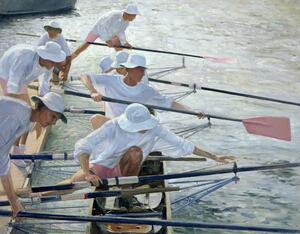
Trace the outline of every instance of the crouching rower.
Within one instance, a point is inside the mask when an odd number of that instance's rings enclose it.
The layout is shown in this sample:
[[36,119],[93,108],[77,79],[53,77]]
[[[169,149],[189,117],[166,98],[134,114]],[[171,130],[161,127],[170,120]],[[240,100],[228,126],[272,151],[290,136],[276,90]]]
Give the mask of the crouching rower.
[[[141,82],[144,77],[147,66],[145,57],[137,54],[131,54],[126,62],[120,65],[126,69],[126,76],[107,74],[100,74],[98,75],[94,74],[83,76],[81,78],[82,82],[89,90],[94,101],[101,101],[102,95],[121,100],[143,103],[144,104],[155,105],[169,108],[173,108],[185,110],[189,110],[189,107],[181,104],[168,97],[164,96],[146,82]],[[105,106],[106,117],[99,115],[95,115],[91,120],[93,127],[97,128],[110,118],[117,117],[123,113],[127,105],[115,103],[107,102],[106,101]],[[198,117],[202,118],[206,115],[199,111]]]
[[16,139],[25,132],[29,130],[31,123],[36,122],[40,124],[43,128],[49,125],[54,125],[59,118],[66,124],[67,120],[63,113],[64,109],[64,105],[63,98],[59,95],[50,91],[43,97],[33,96],[31,100],[37,103],[37,108],[33,109],[25,102],[21,100],[9,97],[0,97],[0,170],[0,174],[2,185],[11,205],[14,217],[19,211],[24,210],[20,202],[19,202],[15,193],[13,183],[10,172],[10,161],[9,152]]
[[[81,169],[74,174],[71,178],[59,183],[61,184],[87,180],[97,186],[101,179],[122,176],[138,176],[143,162],[153,149],[160,150],[159,145],[167,143],[172,149],[171,157],[180,157],[186,155],[194,154],[198,156],[205,157],[223,163],[235,158],[231,156],[218,156],[212,153],[206,151],[195,145],[191,142],[176,135],[160,124],[158,119],[150,113],[146,107],[140,104],[135,103],[127,106],[125,112],[119,117],[109,120],[100,128],[91,133],[86,137],[80,140],[75,144],[74,157],[80,163]],[[170,149],[167,150],[170,154]]]

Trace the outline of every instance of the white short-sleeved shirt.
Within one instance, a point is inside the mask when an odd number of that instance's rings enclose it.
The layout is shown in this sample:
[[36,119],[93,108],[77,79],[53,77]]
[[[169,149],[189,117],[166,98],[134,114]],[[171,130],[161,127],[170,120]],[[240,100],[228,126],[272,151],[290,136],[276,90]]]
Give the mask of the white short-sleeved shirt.
[[[140,82],[135,86],[129,86],[123,82],[124,77],[119,75],[115,75],[103,74],[97,75],[93,74],[90,75],[93,85],[98,92],[105,96],[116,99],[142,103],[151,105],[155,105],[165,107],[171,107],[173,100],[162,95],[155,89],[144,82]],[[126,104],[113,103],[109,102],[105,102],[105,106],[106,116],[111,117],[117,117],[123,113],[127,106]]]
[[127,42],[126,40],[126,36],[125,31],[129,24],[129,22],[124,20],[123,17],[123,12],[121,11],[112,11],[107,13],[101,17],[99,19],[93,27],[91,31],[92,33],[96,34],[100,38],[105,41],[111,40],[113,37],[117,36],[120,40],[121,44],[123,45]]
[[7,174],[10,168],[10,163],[9,152],[16,139],[24,133],[29,130],[30,126],[31,108],[27,103],[20,100],[9,97],[0,97],[0,176],[3,176]]
[[48,71],[45,67],[40,66],[39,61],[39,57],[37,53],[35,48],[27,45],[16,45],[7,50],[4,54],[0,59],[0,79],[7,80],[7,93],[18,93],[23,85],[26,85],[36,79],[42,74]]
[[80,154],[86,153],[90,155],[90,163],[99,164],[106,167],[111,168],[115,167],[118,164],[122,157],[130,147],[135,146],[140,147],[143,153],[143,158],[145,159],[153,149],[158,150],[160,148],[154,145],[160,140],[162,140],[174,148],[172,152],[169,149],[170,156],[175,157],[179,157],[193,153],[195,147],[193,143],[178,136],[159,124],[154,128],[144,133],[130,133],[123,130],[119,127],[116,117],[115,119],[108,121],[100,128],[96,130],[84,138],[78,141],[75,145],[74,158],[78,161]]

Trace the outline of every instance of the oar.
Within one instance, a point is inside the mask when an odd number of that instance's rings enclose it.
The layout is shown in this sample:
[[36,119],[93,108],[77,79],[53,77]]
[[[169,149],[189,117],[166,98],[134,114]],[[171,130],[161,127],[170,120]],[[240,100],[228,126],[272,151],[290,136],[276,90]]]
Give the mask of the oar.
[[[106,179],[102,179],[102,185],[99,187],[107,188],[111,186],[141,183],[147,183],[155,181],[160,181],[172,179],[186,178],[202,176],[216,175],[230,173],[246,172],[255,171],[270,170],[287,168],[300,167],[300,161],[299,163],[295,163],[275,164],[259,166],[238,167],[235,162],[233,167],[229,168],[214,170],[197,171],[180,173],[176,173],[161,175],[137,176],[123,177],[119,177]],[[74,187],[83,187],[83,185],[90,188],[90,184],[87,182],[76,182],[71,184],[59,185],[52,185],[48,186],[32,187],[31,190],[34,194],[36,192],[41,192],[57,190],[61,190],[74,189]],[[82,183],[78,185],[78,183]]]
[[[264,136],[283,140],[287,141],[291,141],[291,135],[290,122],[289,118],[285,117],[264,116],[244,119],[240,119],[218,116],[216,115],[206,114],[207,119],[212,119],[210,118],[225,120],[238,122],[242,122],[247,132],[252,134]],[[198,116],[198,113],[193,111],[175,109],[173,108],[169,108],[141,103],[140,103],[150,108],[168,111]],[[135,102],[110,98],[108,97],[102,96],[102,101],[124,104],[130,105]],[[80,97],[91,98],[89,94],[81,93],[69,90],[64,90],[65,95],[66,94],[78,96]]]
[[[130,196],[142,194],[158,193],[165,192],[169,192],[180,191],[180,187],[159,187],[157,188],[145,188],[127,189],[119,190],[105,191],[101,191],[82,193],[62,195],[42,196],[35,196],[31,197],[32,193],[30,188],[23,190],[21,199],[22,204],[27,205],[35,205],[43,203],[76,200],[82,200],[102,197],[103,198],[111,197]],[[3,201],[0,201],[0,206],[9,206],[10,202],[7,200]]]
[[[221,224],[217,224],[197,222],[182,221],[170,220],[146,219],[134,218],[129,218],[109,216],[89,216],[75,215],[55,214],[41,213],[22,211],[18,213],[17,217],[22,217],[39,219],[56,220],[88,222],[112,223],[119,224],[132,224],[149,225],[166,226],[179,227],[211,229],[233,230],[263,232],[289,233],[299,233],[300,229],[291,229],[275,227],[269,227],[247,226]],[[0,216],[12,216],[12,211],[0,210]]]
[[[38,160],[45,161],[64,160],[70,160],[74,159],[72,157],[68,157],[68,153],[60,153],[56,154],[10,154],[10,159],[17,160],[30,160],[34,161]],[[162,155],[157,155],[151,154],[145,159],[148,161],[202,161],[200,162],[206,161],[206,158],[196,157],[184,157],[176,158],[169,156]]]
[[222,93],[232,95],[239,96],[256,99],[274,102],[292,105],[300,106],[300,103],[289,101],[278,99],[261,96],[254,95],[243,93],[236,92],[219,89],[212,88],[201,86],[195,84],[191,84],[178,82],[173,82],[165,80],[156,79],[152,78],[149,78],[149,81],[166,84],[183,87],[187,87],[193,89],[209,91]]
[[[130,47],[122,46],[118,46],[118,48],[122,48],[135,50],[142,51],[159,53],[175,55],[190,57],[198,58],[207,60],[212,62],[219,63],[233,63],[237,61],[237,59],[235,58],[229,57],[221,58],[209,56],[204,56],[192,54],[183,53],[168,51],[151,49],[136,47]],[[15,33],[18,35],[36,37],[40,37],[40,35],[24,33]],[[93,42],[88,42],[89,44],[103,46],[109,46],[105,43]],[[65,39],[66,41],[73,42],[84,42],[85,44],[85,41],[73,39]]]
[[[291,135],[290,122],[289,118],[285,117],[264,116],[244,119],[239,119],[220,116],[208,114],[205,115],[209,120],[212,118],[218,119],[238,122],[242,122],[247,132],[252,134],[265,136],[278,139],[287,141],[291,141]],[[198,116],[198,113],[192,111],[175,109],[173,108],[169,108],[141,103],[140,103],[150,108],[168,111],[185,114]],[[78,92],[70,90],[64,90],[64,94],[87,98],[91,98],[89,94],[83,93]],[[103,96],[102,99],[104,101],[125,104],[129,105],[135,102],[116,99],[111,98]],[[33,85],[28,85],[29,89],[30,88],[36,89],[38,87]]]

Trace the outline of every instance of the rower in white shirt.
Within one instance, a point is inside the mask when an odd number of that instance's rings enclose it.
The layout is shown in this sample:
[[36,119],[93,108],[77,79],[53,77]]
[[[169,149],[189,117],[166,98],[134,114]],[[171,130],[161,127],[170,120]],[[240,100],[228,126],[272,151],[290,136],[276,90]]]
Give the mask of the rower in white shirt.
[[160,150],[156,144],[162,140],[174,148],[170,156],[177,157],[193,154],[220,162],[224,163],[234,159],[232,156],[218,156],[212,153],[206,151],[195,145],[189,141],[176,135],[160,124],[158,119],[150,113],[146,107],[140,104],[135,103],[127,106],[125,112],[120,116],[108,121],[100,128],[94,131],[84,138],[78,141],[75,145],[74,156],[75,160],[80,161],[81,169],[74,174],[71,178],[61,182],[60,184],[86,180],[91,182],[96,186],[101,179],[119,176],[137,176],[140,171],[142,163],[153,149]]
[[[28,84],[37,79],[41,75],[48,72],[52,69],[54,65],[64,62],[66,55],[61,49],[60,45],[54,42],[47,42],[44,46],[40,46],[36,48],[26,45],[17,45],[12,47],[6,51],[0,59],[0,82],[3,93],[5,96],[9,96],[21,99],[25,101],[30,104],[27,87]],[[26,138],[26,134],[20,139],[16,143],[15,152],[24,153],[25,149]],[[44,93],[43,90],[39,90],[39,94]]]
[[118,10],[109,12],[101,17],[99,19],[93,27],[85,40],[85,43],[83,44],[72,53],[72,59],[76,58],[79,54],[89,47],[89,43],[94,41],[98,38],[106,42],[109,47],[116,47],[121,45],[128,47],[133,47],[127,41],[125,31],[131,21],[132,22],[136,17],[136,15],[140,15],[138,8],[134,5],[129,5],[123,10]]
[[20,202],[19,202],[15,193],[10,171],[10,161],[9,152],[12,146],[18,137],[29,130],[32,122],[37,122],[43,127],[50,125],[54,125],[59,118],[66,124],[67,120],[63,113],[64,109],[64,105],[63,98],[59,95],[50,91],[43,97],[33,96],[32,99],[37,105],[37,109],[32,109],[27,103],[19,99],[8,97],[0,97],[0,170],[0,176],[3,187],[10,202],[12,207],[14,217],[19,211],[24,210]]
[[[165,97],[147,83],[145,82],[141,82],[144,76],[146,68],[147,69],[145,56],[134,54],[129,55],[128,62],[120,64],[126,69],[126,75],[124,76],[107,74],[93,75],[95,74],[82,76],[81,79],[84,84],[89,90],[94,101],[100,102],[103,95],[111,98],[159,106],[178,109],[189,110],[188,107],[177,102],[170,98]],[[91,118],[91,121],[94,128],[97,128],[110,118],[120,116],[124,111],[127,105],[115,103],[105,102],[105,117],[101,115],[96,115]],[[198,118],[204,118],[204,113],[199,112]]]
[[15,97],[23,99],[29,103],[29,99],[27,89],[27,85],[31,82],[38,79],[39,76],[48,71],[52,69],[54,65],[62,63],[65,61],[66,55],[61,49],[61,46],[54,42],[47,42],[44,46],[40,46],[36,48],[25,45],[17,45],[12,47],[6,51],[0,60],[0,81],[3,93],[6,95]]
[[[62,29],[57,21],[51,21],[44,26],[44,30],[46,31],[40,38],[38,42],[38,46],[40,46],[44,45],[49,41],[53,41],[60,45],[62,50],[64,51],[66,55],[66,60],[64,65],[56,68],[57,72],[62,71],[60,72],[60,76],[65,82],[68,78],[68,76],[71,65],[71,53],[68,45],[66,41],[62,35]],[[47,92],[49,89],[48,84],[49,86],[49,81],[51,77],[53,70],[50,70],[49,72],[44,75],[43,79],[39,79],[40,85],[40,90],[43,86],[43,89]],[[45,93],[41,94],[44,95]]]

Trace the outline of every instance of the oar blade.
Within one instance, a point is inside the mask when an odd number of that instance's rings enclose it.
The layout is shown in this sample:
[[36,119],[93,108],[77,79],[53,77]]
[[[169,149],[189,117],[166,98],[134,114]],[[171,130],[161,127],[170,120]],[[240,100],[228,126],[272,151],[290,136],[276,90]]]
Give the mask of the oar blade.
[[248,133],[265,136],[278,139],[287,141],[291,141],[291,135],[290,122],[289,118],[285,117],[283,117],[263,116],[265,117],[258,117],[245,119],[244,118],[243,123]]
[[226,57],[222,58],[207,56],[206,56],[203,58],[212,62],[219,63],[227,63],[225,64],[231,63],[235,63],[237,62],[237,58],[233,57]]

